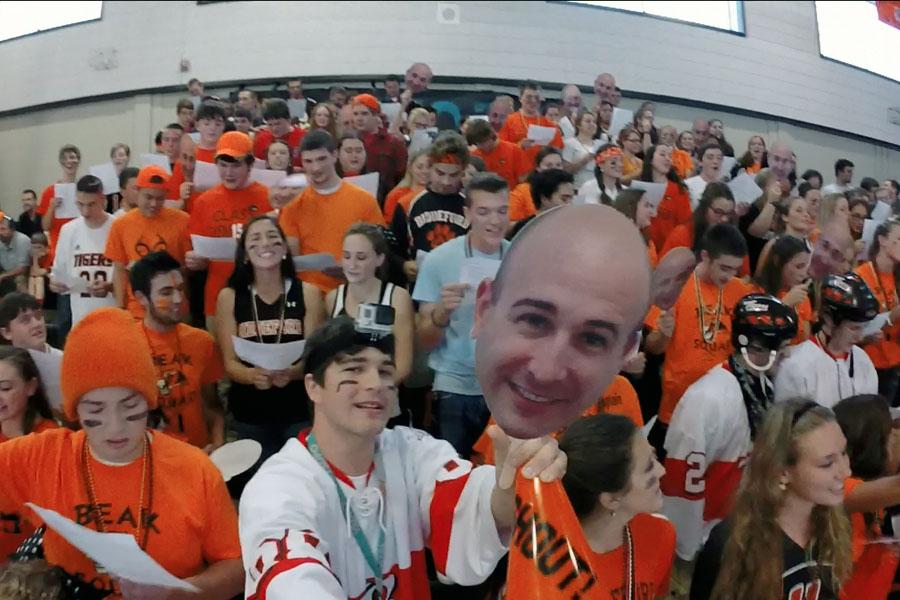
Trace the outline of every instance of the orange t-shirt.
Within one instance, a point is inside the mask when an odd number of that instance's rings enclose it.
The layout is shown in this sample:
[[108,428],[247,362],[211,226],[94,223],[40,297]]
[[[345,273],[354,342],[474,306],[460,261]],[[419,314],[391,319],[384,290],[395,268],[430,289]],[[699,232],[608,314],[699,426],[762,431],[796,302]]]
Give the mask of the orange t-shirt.
[[756,162],[749,166],[744,169],[747,174],[754,175],[758,173],[758,172],[762,170],[762,164]]
[[[649,229],[650,236],[657,248],[665,248],[666,241],[671,232],[679,225],[690,221],[692,214],[689,193],[676,183],[669,180],[663,198],[657,209],[657,215],[652,219]],[[665,255],[665,249],[661,254]]]
[[[15,552],[26,539],[33,534],[36,528],[29,519],[25,518],[22,513],[27,510],[20,504],[16,505],[9,505],[3,501],[2,494],[0,494],[0,564],[4,563],[11,554]],[[36,434],[59,427],[54,421],[47,419],[40,419],[33,428],[32,434]],[[0,433],[0,444],[11,440]]]
[[[518,145],[522,140],[526,139],[529,126],[533,125],[556,128],[556,124],[543,116],[529,117],[525,116],[521,111],[517,111],[506,119],[499,133],[499,139]],[[533,145],[527,149],[523,149],[528,164],[533,166],[537,154],[539,153],[541,146]],[[561,135],[558,129],[549,145],[557,148],[562,149],[564,145]]]
[[143,326],[159,379],[167,384],[159,391],[158,401],[167,423],[166,432],[178,436],[182,436],[192,445],[203,448],[209,443],[209,433],[205,417],[204,404],[201,392],[202,386],[216,383],[224,377],[224,366],[220,352],[212,336],[206,331],[181,323],[173,330],[165,333]]
[[[886,312],[898,305],[898,299],[893,272],[883,273],[877,273],[873,262],[866,262],[859,266],[855,271],[866,283],[879,303],[879,312]],[[862,345],[864,349],[871,359],[876,369],[888,369],[900,365],[900,324],[894,324],[883,329],[884,340],[878,343]]]
[[652,268],[656,267],[659,261],[657,250],[654,243],[652,241],[648,241],[647,244],[648,259]]
[[680,178],[685,179],[692,176],[695,168],[693,161],[689,153],[680,149],[674,148],[672,154],[672,165]]
[[[867,543],[871,540],[882,536],[880,528],[870,529],[866,526],[864,514],[857,512],[849,513],[852,529],[852,547],[853,569],[849,578],[841,588],[841,600],[862,600],[883,599],[888,597],[900,559],[891,545]],[[864,481],[852,477],[845,480],[844,497],[847,498],[855,488]]]
[[510,190],[509,199],[508,217],[510,222],[520,221],[536,214],[536,209],[531,194],[530,184],[526,182],[517,185]]
[[386,223],[390,224],[393,220],[394,212],[399,205],[408,213],[411,202],[413,198],[426,189],[415,184],[413,187],[398,187],[391,191],[386,197],[383,210]]
[[[180,199],[180,186],[185,181],[183,172],[180,161],[176,163],[171,176],[167,185],[167,190],[166,199]],[[214,163],[215,148],[206,149],[196,146],[195,149],[195,157],[196,161],[201,162]],[[200,194],[200,192],[194,191],[191,196],[189,203],[190,205]],[[190,206],[185,206],[185,211],[190,212]]]
[[[92,529],[104,528],[108,532],[136,535],[140,523],[147,534],[146,552],[164,568],[177,577],[185,578],[197,575],[215,562],[240,558],[237,515],[220,472],[202,451],[165,434],[150,432],[152,458],[144,504],[140,506],[144,461],[141,457],[124,466],[105,465],[84,452],[85,433],[57,429],[35,436],[25,436],[0,445],[0,472],[21,475],[6,478],[0,492],[6,501],[21,505],[27,502],[58,512],[63,516]],[[113,590],[109,576],[97,573],[94,562],[69,544],[52,529],[47,529],[43,544],[47,562],[103,590]],[[94,484],[96,506],[91,507],[85,473],[89,468]],[[152,489],[152,505],[149,500],[150,485]]]
[[[60,231],[63,225],[75,219],[69,218],[60,218],[56,217],[54,212],[54,217],[52,218],[49,236],[49,258],[51,265],[55,255],[55,251]],[[54,184],[50,184],[42,192],[38,206],[36,210],[36,215],[43,216],[48,211],[55,196]]]
[[[662,250],[661,255],[664,257],[671,250],[678,247],[692,248],[694,243],[694,225],[692,220],[675,227],[668,236]],[[750,275],[750,269],[749,256],[745,255],[741,269],[739,273],[740,277],[746,277]]]
[[521,178],[530,172],[533,161],[529,161],[524,151],[516,144],[499,138],[494,150],[487,155],[479,149],[473,150],[472,155],[483,159],[486,171],[495,173],[506,179],[511,191],[521,182]]
[[[266,214],[271,211],[268,188],[257,182],[252,182],[242,189],[230,190],[221,184],[203,193],[197,198],[190,216],[189,227],[190,234],[211,237],[232,237],[238,241],[241,237],[244,225],[254,217]],[[208,316],[215,315],[218,294],[225,286],[234,268],[233,261],[209,261],[208,272],[204,296],[204,314]]]
[[[741,298],[751,291],[750,287],[735,277],[722,289],[722,307],[718,326],[710,342],[705,341],[700,330],[696,287],[694,282],[699,282],[700,296],[705,307],[704,324],[708,329],[714,325],[719,288],[712,284],[703,281],[695,274],[686,283],[672,309],[675,322],[674,332],[665,353],[662,377],[662,397],[658,416],[662,423],[668,424],[676,405],[688,387],[715,365],[727,359],[732,351],[731,338],[731,320],[734,307]],[[652,306],[646,320],[655,331],[661,311],[658,307]]]
[[[188,233],[188,214],[180,210],[163,207],[155,218],[146,218],[139,209],[132,210],[113,221],[104,253],[107,258],[128,268],[133,263],[149,253],[164,250],[173,256],[178,262],[183,263],[186,252],[191,248]],[[128,284],[126,308],[137,318],[141,319],[144,315],[144,309],[131,292]]]
[[[668,596],[672,564],[674,560],[676,532],[673,524],[661,515],[642,513],[635,516],[629,523],[632,535],[634,555],[634,597],[651,599]],[[591,552],[588,559],[600,586],[599,595],[591,595],[591,597],[613,600],[627,597],[626,567],[628,559],[626,545],[624,544],[611,552],[601,553]]]
[[[599,414],[615,414],[627,417],[634,422],[636,426],[643,427],[644,423],[638,396],[630,381],[622,375],[617,375],[598,401],[583,412],[581,417],[587,417]],[[472,451],[473,455],[472,460],[479,464],[494,464],[494,451],[491,439],[485,430],[473,446]],[[553,434],[557,439],[564,433],[565,427]],[[491,416],[486,428],[495,423]]]
[[[305,189],[301,194],[281,210],[279,222],[286,236],[299,240],[300,254],[330,253],[340,263],[344,235],[350,226],[360,221],[384,226],[385,221],[377,202],[371,194],[353,184],[342,182],[337,191],[327,195],[322,195],[311,186]],[[340,282],[336,279],[317,271],[307,271],[300,274],[302,280],[315,286],[325,293],[337,287]]]
[[643,161],[636,157],[630,157],[626,155],[623,155],[623,173],[622,178],[625,179],[631,178],[633,179],[639,177],[643,166]]

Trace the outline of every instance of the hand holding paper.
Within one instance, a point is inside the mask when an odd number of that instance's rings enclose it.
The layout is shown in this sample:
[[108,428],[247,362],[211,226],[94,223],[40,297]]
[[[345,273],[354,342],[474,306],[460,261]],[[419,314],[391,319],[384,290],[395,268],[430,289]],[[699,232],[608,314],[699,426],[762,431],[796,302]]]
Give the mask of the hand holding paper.
[[191,241],[194,253],[209,260],[230,261],[234,261],[237,247],[237,242],[234,238],[228,237],[212,237],[202,236],[191,234]]
[[645,197],[654,207],[658,207],[664,196],[667,184],[661,183],[646,182],[638,180],[633,180],[630,185],[631,188],[642,189],[645,191]]
[[739,175],[730,181],[727,185],[734,196],[736,203],[741,204],[751,204],[763,195],[763,191],[755,182],[754,177],[744,172]]
[[197,161],[195,165],[193,183],[196,190],[200,191],[207,190],[219,185],[220,179],[218,169],[214,164],[200,161]]
[[142,167],[154,165],[158,166],[165,170],[167,173],[171,174],[171,166],[167,155],[152,153],[145,153],[140,155],[140,163]]
[[530,140],[534,141],[535,145],[542,146],[549,145],[553,140],[556,134],[557,130],[555,127],[548,127],[536,125],[529,125],[526,138]]
[[300,360],[303,354],[306,340],[276,344],[265,344],[251,341],[232,335],[232,340],[235,353],[240,359],[259,368],[274,371],[280,371],[290,367]]
[[103,185],[103,194],[108,195],[120,192],[119,177],[114,165],[111,163],[105,163],[89,167],[89,173],[99,178]]
[[80,214],[76,202],[76,183],[58,183],[54,185],[54,198],[59,199],[58,204],[55,209],[54,216],[61,219],[70,219],[77,218]]

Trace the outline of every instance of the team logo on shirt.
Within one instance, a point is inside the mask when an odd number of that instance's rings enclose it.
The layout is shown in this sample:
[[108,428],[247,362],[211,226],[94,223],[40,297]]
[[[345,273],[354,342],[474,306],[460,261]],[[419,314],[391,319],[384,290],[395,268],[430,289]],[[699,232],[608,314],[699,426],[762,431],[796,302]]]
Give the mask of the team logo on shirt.
[[135,252],[138,256],[143,257],[154,252],[165,251],[168,249],[166,241],[161,235],[157,234],[155,241],[146,242],[142,236],[136,243],[134,248]]

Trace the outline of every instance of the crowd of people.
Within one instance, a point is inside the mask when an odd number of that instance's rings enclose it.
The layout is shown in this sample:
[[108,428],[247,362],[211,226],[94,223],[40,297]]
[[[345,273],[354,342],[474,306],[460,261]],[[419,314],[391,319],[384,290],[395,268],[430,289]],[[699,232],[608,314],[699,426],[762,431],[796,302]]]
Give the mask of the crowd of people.
[[[570,84],[551,102],[536,81],[522,82],[518,99],[498,95],[484,116],[466,116],[458,130],[436,131],[436,111],[426,100],[433,71],[419,62],[374,90],[329,89],[328,100],[308,99],[299,80],[289,82],[287,100],[240,89],[235,103],[206,94],[196,79],[155,141],[158,159],[137,167],[125,142],[111,145],[109,166],[118,181],[82,172],[80,150],[72,143],[58,149],[60,176],[41,191],[23,190],[21,216],[0,218],[0,501],[0,598],[22,599],[328,598],[333,599],[514,598],[887,599],[900,564],[900,536],[890,520],[900,502],[900,437],[893,425],[900,403],[900,228],[897,180],[854,179],[853,162],[837,157],[833,183],[813,169],[800,174],[789,144],[754,134],[740,156],[727,141],[723,120],[698,118],[681,133],[648,101],[613,131],[621,96],[613,74],[597,75],[593,100]],[[132,534],[140,548],[194,592],[122,579],[75,548],[26,503],[46,508],[97,532]],[[522,480],[564,495],[572,524],[541,539],[539,503],[522,494]],[[226,482],[208,455],[234,440],[254,440],[262,450],[256,465]],[[563,591],[577,575],[551,586],[525,584],[535,575],[549,578],[569,559],[578,562],[579,592]],[[731,184],[750,177],[760,193],[749,201]],[[568,540],[570,550],[551,569],[546,562]],[[367,190],[357,178],[376,176]]]

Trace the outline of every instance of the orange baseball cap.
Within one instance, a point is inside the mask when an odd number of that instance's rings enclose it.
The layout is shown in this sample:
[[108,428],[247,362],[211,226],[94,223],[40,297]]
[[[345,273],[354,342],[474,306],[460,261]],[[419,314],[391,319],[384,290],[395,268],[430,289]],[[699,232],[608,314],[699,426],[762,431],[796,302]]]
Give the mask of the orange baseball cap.
[[353,98],[352,103],[355,104],[362,104],[368,108],[376,114],[380,114],[381,110],[379,101],[371,94],[359,94]]
[[169,174],[161,167],[157,165],[150,165],[140,169],[137,179],[136,184],[138,188],[148,188],[153,189],[166,190],[169,179]]
[[223,156],[227,156],[237,160],[241,160],[252,153],[253,147],[252,141],[247,134],[237,131],[231,131],[223,134],[219,139],[217,143],[215,157]]

